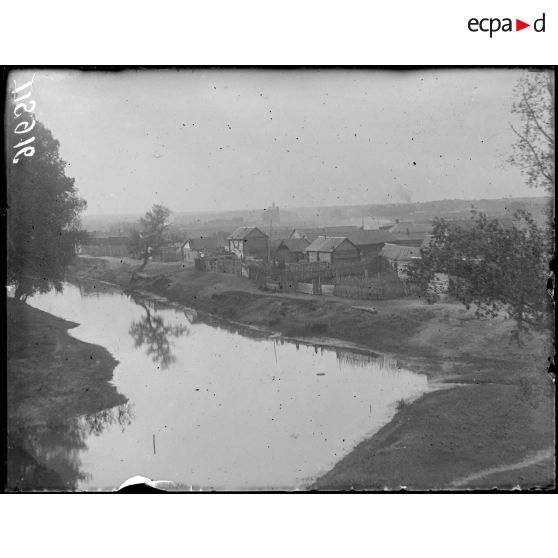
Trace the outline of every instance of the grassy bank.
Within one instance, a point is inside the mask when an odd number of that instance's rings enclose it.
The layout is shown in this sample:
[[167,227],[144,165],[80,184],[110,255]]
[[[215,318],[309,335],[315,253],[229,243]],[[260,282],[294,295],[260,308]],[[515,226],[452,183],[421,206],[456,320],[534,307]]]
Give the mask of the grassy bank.
[[362,443],[314,484],[318,489],[396,489],[403,485],[411,489],[510,487],[519,483],[522,487],[547,486],[554,482],[554,464],[546,452],[554,447],[554,387],[546,372],[551,346],[550,335],[530,335],[522,348],[509,343],[513,323],[503,320],[476,320],[471,312],[456,304],[425,305],[419,300],[373,301],[377,314],[355,310],[352,306],[368,303],[333,298],[263,293],[248,281],[230,275],[197,272],[180,264],[148,264],[141,279],[132,280],[133,261],[88,258],[79,260],[72,272],[74,276],[109,281],[125,287],[149,292],[226,319],[267,329],[288,336],[327,342],[328,338],[396,356],[404,367],[427,374],[433,380],[461,385],[433,392],[412,403],[402,403],[394,420],[379,432]]
[[102,347],[71,338],[67,330],[78,325],[58,318],[12,299],[7,299],[7,346],[8,490],[17,490],[74,488],[79,476],[79,465],[73,460],[72,451],[80,447],[81,441],[77,417],[94,413],[125,403],[126,399],[109,383],[117,361]]

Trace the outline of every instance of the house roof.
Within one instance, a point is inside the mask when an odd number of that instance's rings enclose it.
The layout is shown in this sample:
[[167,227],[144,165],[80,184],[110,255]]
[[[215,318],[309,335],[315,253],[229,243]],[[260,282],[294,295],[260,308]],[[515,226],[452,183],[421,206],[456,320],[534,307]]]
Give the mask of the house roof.
[[269,248],[271,253],[275,253],[280,246],[282,241],[283,240],[270,240],[269,243]]
[[299,239],[294,239],[288,238],[290,239],[284,239],[279,242],[278,249],[283,247],[292,252],[303,252],[305,248],[310,244],[305,238]]
[[345,237],[325,237],[321,236],[316,239],[308,246],[304,250],[304,252],[333,252],[339,246],[346,241],[352,244],[352,242]]
[[260,228],[254,227],[238,227],[232,234],[228,236],[228,240],[242,240],[247,238],[250,236],[268,236],[259,229]]
[[297,233],[304,236],[311,242],[320,236],[324,236],[324,230],[320,228],[297,228],[292,231],[291,236]]
[[423,241],[424,239],[429,233],[421,232],[411,232],[407,233],[391,233],[394,240],[403,242],[407,240],[410,241]]
[[394,235],[388,231],[384,230],[364,230],[360,229],[347,235],[347,237],[351,242],[357,246],[380,244],[388,242],[392,242],[396,239]]
[[412,234],[421,233],[426,234],[432,232],[432,222],[399,222],[389,229],[391,233],[404,234]]
[[[273,226],[271,229],[271,238],[274,240],[281,240],[289,237],[293,230],[293,227],[281,227]],[[264,227],[264,230],[269,237],[269,227]]]
[[296,228],[292,231],[291,236],[295,233],[306,236],[311,243],[320,236],[345,237],[349,234],[359,229],[355,226],[347,225],[345,226],[328,226],[326,227]]
[[420,258],[421,256],[419,247],[406,246],[387,243],[382,249],[380,255],[390,260],[397,261],[409,261],[413,259]]
[[216,249],[219,245],[217,237],[201,237],[197,238],[191,238],[186,240],[183,245],[189,244],[191,250],[197,250]]

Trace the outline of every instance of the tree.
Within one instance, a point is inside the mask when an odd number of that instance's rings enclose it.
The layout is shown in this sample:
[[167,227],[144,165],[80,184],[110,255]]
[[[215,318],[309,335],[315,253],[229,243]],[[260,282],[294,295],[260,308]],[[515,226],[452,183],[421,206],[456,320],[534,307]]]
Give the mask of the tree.
[[548,237],[536,224],[528,212],[522,210],[515,213],[516,226],[504,228],[498,219],[490,219],[485,214],[473,212],[473,217],[469,226],[455,226],[450,222],[439,218],[434,221],[433,236],[428,247],[421,249],[422,258],[410,266],[410,277],[422,287],[423,292],[433,301],[438,297],[430,288],[432,280],[437,272],[449,275],[452,294],[468,308],[474,307],[477,318],[503,315],[516,321],[517,328],[513,335],[519,342],[521,333],[530,328],[544,328],[549,318],[549,303],[544,286],[546,282],[549,256]]
[[[8,159],[7,186],[7,283],[15,287],[15,297],[22,300],[36,292],[46,292],[51,289],[61,290],[66,268],[73,258],[83,233],[80,228],[80,213],[86,208],[86,202],[78,196],[74,180],[65,174],[66,162],[59,157],[59,143],[41,122],[35,121],[33,132],[35,150],[32,156],[20,157],[17,163]],[[7,134],[8,146],[16,145],[21,140],[13,130]]]
[[160,249],[164,242],[163,234],[169,225],[168,220],[170,216],[171,212],[167,207],[155,204],[139,221],[140,230],[132,231],[129,241],[129,245],[133,254],[140,255],[143,260],[140,270],[144,268],[147,264],[151,255],[155,253]]
[[554,195],[555,177],[554,152],[555,146],[554,123],[555,125],[554,108],[555,86],[553,72],[549,71],[529,72],[521,78],[515,90],[515,100],[512,106],[512,112],[519,117],[519,124],[510,125],[517,138],[514,148],[514,152],[508,161],[520,168],[529,186],[533,188],[544,188]]

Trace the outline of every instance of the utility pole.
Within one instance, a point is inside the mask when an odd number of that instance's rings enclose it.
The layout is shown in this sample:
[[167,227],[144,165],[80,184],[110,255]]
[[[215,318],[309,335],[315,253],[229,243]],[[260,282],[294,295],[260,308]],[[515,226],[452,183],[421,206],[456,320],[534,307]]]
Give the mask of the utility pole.
[[271,248],[271,244],[272,226],[272,217],[270,220],[269,232],[268,245],[268,263],[270,266],[271,262],[270,253]]

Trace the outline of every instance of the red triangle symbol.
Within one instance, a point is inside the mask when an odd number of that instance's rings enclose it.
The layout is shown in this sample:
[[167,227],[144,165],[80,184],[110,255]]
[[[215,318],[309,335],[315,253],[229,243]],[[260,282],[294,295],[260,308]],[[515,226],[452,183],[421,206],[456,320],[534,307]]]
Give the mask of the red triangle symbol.
[[516,19],[516,31],[519,31],[528,27],[530,27],[530,24],[523,22],[522,20]]

